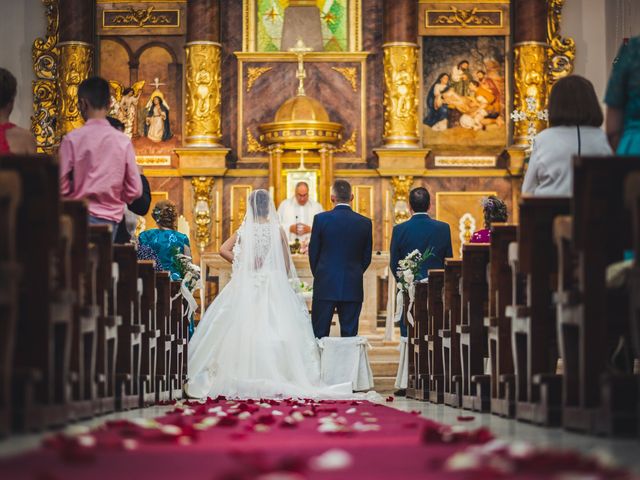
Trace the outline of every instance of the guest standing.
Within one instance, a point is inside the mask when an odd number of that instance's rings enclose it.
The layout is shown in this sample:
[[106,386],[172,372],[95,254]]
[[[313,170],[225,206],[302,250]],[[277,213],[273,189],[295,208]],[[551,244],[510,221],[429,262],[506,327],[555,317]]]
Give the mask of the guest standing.
[[146,230],[139,235],[139,241],[140,245],[145,245],[154,250],[162,266],[163,270],[170,272],[172,280],[182,280],[181,274],[176,268],[174,264],[174,258],[177,253],[191,256],[189,240],[187,236],[177,231],[177,224],[178,214],[176,205],[172,202],[168,200],[164,200],[157,203],[152,212],[152,216],[158,227],[157,229]]
[[640,155],[640,37],[634,37],[626,44],[622,46],[613,67],[605,98],[607,106],[607,115],[606,130],[611,146],[618,155]]
[[110,100],[109,85],[107,81],[99,77],[92,77],[82,82],[78,89],[78,107],[86,123],[81,127],[67,134],[62,140],[59,151],[60,165],[60,192],[63,197],[73,199],[86,198],[89,203],[89,222],[93,224],[110,224],[115,238],[117,224],[122,220],[126,204],[140,197],[143,193],[139,170],[136,164],[134,149],[130,139],[124,134],[113,128],[107,119]]
[[572,159],[574,155],[606,156],[612,153],[605,134],[601,128],[603,121],[603,114],[592,84],[589,80],[577,75],[571,75],[557,81],[551,91],[549,99],[549,127],[535,137],[534,144],[522,188],[522,193],[538,196],[571,196],[573,187],[573,168]]
[[9,120],[14,107],[15,98],[17,91],[17,82],[14,76],[6,69],[0,67],[0,155],[9,154],[36,154],[36,145],[33,136],[28,130],[18,127]]
[[[411,252],[417,249],[423,254],[429,247],[433,248],[433,254],[424,262],[420,273],[416,280],[428,277],[428,269],[439,269],[444,268],[444,259],[453,256],[450,229],[448,224],[431,218],[428,214],[430,206],[430,195],[426,188],[420,187],[411,190],[409,197],[410,209],[412,217],[408,220],[393,227],[390,248],[390,269],[398,281],[397,272],[399,261],[404,259]],[[400,328],[402,337],[407,337],[407,325],[401,321]]]
[[506,204],[501,200],[495,196],[491,195],[483,200],[482,204],[484,217],[484,228],[473,233],[469,243],[491,243],[491,225],[494,223],[506,222],[508,218],[508,214]]
[[317,214],[313,222],[309,247],[309,262],[314,279],[312,311],[312,323],[315,336],[321,338],[329,336],[332,317],[336,309],[339,317],[341,337],[357,337],[359,317],[364,296],[363,291],[363,274],[371,263],[372,247],[372,225],[371,220],[353,211],[351,205],[353,198],[351,186],[346,180],[336,180],[332,186],[331,201],[334,205],[333,210]]

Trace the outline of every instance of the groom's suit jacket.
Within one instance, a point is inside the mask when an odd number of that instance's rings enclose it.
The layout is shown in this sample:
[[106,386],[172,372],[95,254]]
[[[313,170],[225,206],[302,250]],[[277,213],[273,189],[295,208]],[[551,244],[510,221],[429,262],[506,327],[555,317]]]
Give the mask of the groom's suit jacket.
[[371,220],[353,211],[348,205],[338,205],[332,210],[318,214],[314,217],[309,248],[310,267],[314,277],[313,292],[313,298],[317,300],[325,300],[345,302],[363,302],[363,274],[371,263],[372,247],[372,224]]
[[444,259],[453,257],[450,228],[448,224],[431,218],[426,214],[414,214],[410,219],[393,227],[390,249],[390,265],[393,275],[397,277],[396,273],[399,261],[403,259],[411,252],[416,249],[423,253],[428,247],[432,247],[434,256],[427,259],[423,265],[421,271],[422,278],[426,278],[429,269],[444,269]]

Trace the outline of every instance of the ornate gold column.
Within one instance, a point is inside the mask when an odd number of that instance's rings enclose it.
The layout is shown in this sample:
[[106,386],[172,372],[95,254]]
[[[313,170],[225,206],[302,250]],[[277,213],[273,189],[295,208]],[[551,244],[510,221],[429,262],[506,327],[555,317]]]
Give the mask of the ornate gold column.
[[83,124],[83,120],[79,112],[77,95],[79,84],[93,73],[93,47],[92,43],[93,35],[93,3],[85,0],[59,0],[59,37],[58,86],[57,108],[58,112],[57,133],[58,138]]
[[394,219],[394,224],[401,223],[409,219],[411,215],[409,209],[409,194],[414,180],[413,176],[407,176],[402,175],[398,176],[391,177],[390,183],[393,189],[392,204]]
[[199,252],[203,253],[205,249],[211,242],[212,210],[212,190],[214,183],[214,177],[192,177],[191,184],[193,188],[194,196],[194,222],[196,226],[195,237]]
[[222,136],[221,127],[221,46],[218,42],[204,41],[194,41],[186,44],[185,48],[186,54],[185,97],[186,101],[185,116],[185,145],[190,146],[219,147]]
[[543,113],[547,106],[548,88],[547,57],[548,45],[542,42],[533,41],[518,42],[514,47],[514,111],[522,112],[520,116],[514,119],[514,144],[528,147],[531,138],[547,126],[547,121]]
[[282,170],[282,156],[284,151],[281,144],[271,144],[268,148],[270,158],[269,161],[269,176],[270,182],[269,186],[270,192],[275,204],[279,205],[281,194],[280,190],[281,180],[279,177]]
[[384,146],[388,148],[414,148],[419,147],[418,94],[419,90],[418,58],[417,31],[417,2],[413,0],[384,0],[384,41],[383,47],[384,55],[383,59],[384,75],[384,125],[383,136]]
[[190,0],[188,4],[187,19],[187,42],[185,46],[186,55],[185,74],[185,120],[184,143],[187,146],[220,147],[221,135],[221,58],[219,4],[219,0]]

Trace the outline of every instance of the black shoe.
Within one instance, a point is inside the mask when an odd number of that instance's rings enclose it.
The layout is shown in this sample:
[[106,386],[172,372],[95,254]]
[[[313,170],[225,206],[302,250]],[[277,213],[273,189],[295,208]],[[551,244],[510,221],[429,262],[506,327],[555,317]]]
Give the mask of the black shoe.
[[394,395],[396,397],[406,397],[407,393],[406,389],[400,389],[396,391],[395,390]]

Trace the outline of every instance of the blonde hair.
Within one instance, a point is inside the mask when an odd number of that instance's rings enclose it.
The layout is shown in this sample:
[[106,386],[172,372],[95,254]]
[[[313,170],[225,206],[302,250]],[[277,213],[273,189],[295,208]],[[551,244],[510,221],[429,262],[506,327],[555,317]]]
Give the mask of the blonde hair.
[[152,212],[152,217],[158,226],[175,230],[177,229],[177,225],[178,213],[176,204],[169,200],[163,200],[156,203]]

